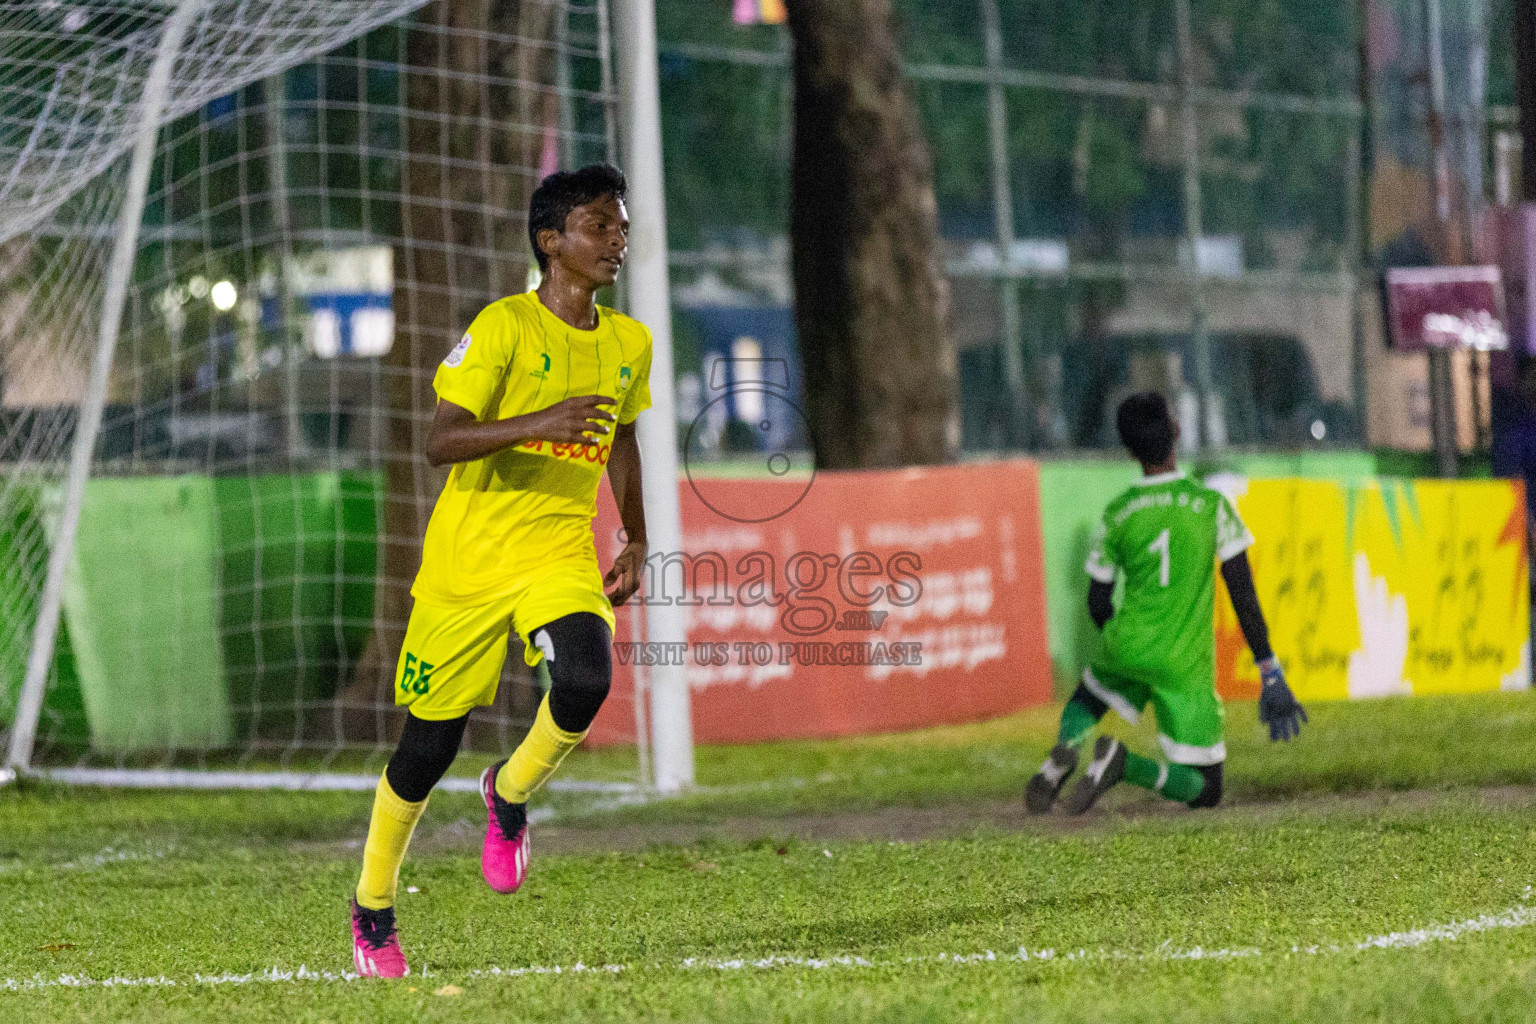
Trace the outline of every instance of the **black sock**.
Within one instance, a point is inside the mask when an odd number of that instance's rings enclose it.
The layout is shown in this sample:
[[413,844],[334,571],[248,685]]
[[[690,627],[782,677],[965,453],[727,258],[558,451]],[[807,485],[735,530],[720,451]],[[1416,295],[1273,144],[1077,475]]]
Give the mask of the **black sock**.
[[354,904],[360,932],[364,941],[375,949],[381,947],[396,930],[396,922],[395,913],[392,907],[375,910]]
[[527,803],[511,803],[500,796],[492,785],[491,791],[495,816],[498,824],[505,838],[510,841],[527,824]]

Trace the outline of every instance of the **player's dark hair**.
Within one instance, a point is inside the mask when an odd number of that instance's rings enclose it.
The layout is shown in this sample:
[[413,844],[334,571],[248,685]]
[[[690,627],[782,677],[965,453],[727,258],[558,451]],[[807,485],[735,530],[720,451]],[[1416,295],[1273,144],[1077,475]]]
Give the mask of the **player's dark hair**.
[[1116,424],[1120,440],[1136,459],[1145,466],[1160,464],[1167,459],[1172,450],[1174,442],[1174,425],[1167,401],[1162,394],[1155,392],[1143,392],[1129,396],[1119,405],[1116,415]]
[[548,256],[540,248],[537,238],[540,231],[550,229],[563,232],[568,215],[576,208],[610,195],[621,201],[626,197],[627,183],[624,173],[612,164],[591,164],[573,172],[558,172],[543,179],[531,197],[528,218],[528,233],[530,242],[541,272],[548,271]]

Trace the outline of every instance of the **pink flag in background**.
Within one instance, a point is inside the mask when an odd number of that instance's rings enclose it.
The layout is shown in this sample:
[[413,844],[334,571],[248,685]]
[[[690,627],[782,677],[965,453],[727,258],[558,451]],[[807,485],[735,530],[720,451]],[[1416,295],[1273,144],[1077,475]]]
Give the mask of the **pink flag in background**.
[[733,22],[738,25],[773,24],[782,24],[788,19],[783,0],[733,0]]

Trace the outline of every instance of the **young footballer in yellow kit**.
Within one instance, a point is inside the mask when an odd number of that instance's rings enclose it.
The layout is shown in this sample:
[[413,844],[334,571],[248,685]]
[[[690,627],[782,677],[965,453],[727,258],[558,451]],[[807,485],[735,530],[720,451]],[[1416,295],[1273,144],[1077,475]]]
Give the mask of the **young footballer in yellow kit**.
[[[609,165],[546,177],[530,202],[529,234],[544,280],[536,291],[499,300],[481,312],[435,373],[438,404],[425,449],[434,465],[454,464],[426,531],[414,605],[396,672],[395,701],[409,708],[400,741],[379,782],[352,911],[355,968],[361,974],[396,978],[410,972],[396,934],[394,907],[399,868],[430,791],[454,760],[471,710],[493,703],[511,631],[522,637],[529,665],[547,660],[552,684],[531,730],[510,758],[486,770],[480,781],[489,816],[481,865],[486,882],[498,892],[515,892],[527,874],[529,849],[525,802],[584,736],[607,694],[611,675],[612,609],[636,592],[647,552],[635,418],[650,405],[651,334],[644,325],[595,302],[596,290],[614,283],[627,251],[624,175]],[[590,527],[599,480],[607,470],[628,541],[605,576],[599,570]]]

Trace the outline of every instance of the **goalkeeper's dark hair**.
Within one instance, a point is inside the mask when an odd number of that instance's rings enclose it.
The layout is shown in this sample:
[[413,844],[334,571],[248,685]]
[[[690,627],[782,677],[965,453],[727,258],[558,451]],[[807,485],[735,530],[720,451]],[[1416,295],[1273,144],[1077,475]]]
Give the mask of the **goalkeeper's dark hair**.
[[576,208],[610,195],[621,201],[625,199],[628,183],[623,172],[612,164],[591,164],[572,172],[558,172],[543,179],[531,197],[528,218],[528,236],[541,272],[548,271],[548,257],[538,245],[538,232],[547,229],[564,232],[567,216]]
[[1172,451],[1174,443],[1174,425],[1166,398],[1158,392],[1142,392],[1130,396],[1120,403],[1116,415],[1116,426],[1121,441],[1136,459],[1145,466],[1156,465],[1165,461]]

